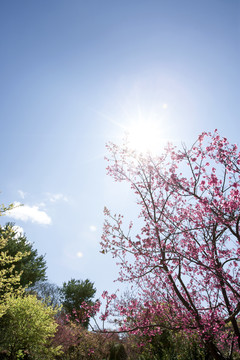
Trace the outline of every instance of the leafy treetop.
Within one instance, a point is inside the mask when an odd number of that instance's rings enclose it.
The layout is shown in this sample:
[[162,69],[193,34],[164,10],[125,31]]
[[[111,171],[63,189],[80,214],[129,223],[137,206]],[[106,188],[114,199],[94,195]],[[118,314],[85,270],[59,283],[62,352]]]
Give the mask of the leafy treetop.
[[[69,282],[64,282],[62,288],[60,289],[63,308],[67,314],[71,315],[75,318],[82,322],[83,318],[86,319],[83,313],[84,309],[82,307],[83,304],[94,305],[92,300],[97,290],[94,287],[94,283],[87,279],[83,281],[84,280],[80,280],[72,279]],[[88,326],[88,321],[84,321],[82,325]]]
[[[28,241],[25,235],[19,234],[17,233],[16,226],[12,223],[7,223],[4,227],[0,227],[0,235],[4,240],[4,245],[2,251],[13,257],[19,254],[26,254],[22,257],[13,262],[14,266],[13,273],[21,273],[20,282],[21,287],[33,286],[36,282],[42,280],[46,280],[46,268],[47,270],[46,262],[43,255],[38,255],[37,250],[33,248],[33,244]],[[10,266],[8,264],[0,265],[0,269],[6,269]]]
[[[21,261],[26,254],[24,253],[18,252],[13,255],[9,255],[5,249],[7,242],[7,230],[1,228],[0,237],[0,319],[7,310],[9,306],[9,298],[14,294],[19,295],[23,290],[20,284],[20,279],[21,273],[16,272],[14,262]],[[11,204],[8,208],[2,205],[0,209],[0,216],[4,215],[6,211],[12,208]]]

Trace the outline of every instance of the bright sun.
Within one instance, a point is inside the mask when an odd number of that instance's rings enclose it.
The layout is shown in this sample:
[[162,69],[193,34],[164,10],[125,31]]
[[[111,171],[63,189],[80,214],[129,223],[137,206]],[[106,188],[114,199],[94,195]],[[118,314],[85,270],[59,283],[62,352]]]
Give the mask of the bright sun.
[[137,121],[126,127],[126,132],[130,146],[140,152],[156,152],[162,144],[161,139],[161,135],[160,128],[158,123],[153,121],[146,121],[140,120],[142,121]]

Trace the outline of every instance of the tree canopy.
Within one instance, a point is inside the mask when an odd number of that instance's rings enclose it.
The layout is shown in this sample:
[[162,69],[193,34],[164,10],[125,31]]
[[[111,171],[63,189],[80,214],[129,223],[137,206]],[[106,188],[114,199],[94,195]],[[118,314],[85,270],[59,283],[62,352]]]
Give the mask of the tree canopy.
[[12,223],[8,223],[2,227],[0,225],[0,235],[4,241],[4,245],[0,251],[5,253],[14,258],[18,254],[23,254],[25,255],[17,259],[10,265],[6,263],[4,264],[0,264],[0,270],[6,269],[13,265],[14,265],[13,274],[21,274],[20,281],[20,285],[23,287],[29,286],[33,286],[37,281],[42,280],[46,280],[46,268],[47,270],[46,262],[43,255],[38,255],[37,249],[34,249],[33,244],[28,241],[25,235],[19,234],[17,233],[16,226]]
[[[8,308],[9,304],[8,303],[9,297],[13,294],[20,294],[22,290],[20,283],[20,273],[15,271],[15,267],[14,263],[22,260],[25,254],[21,253],[16,253],[13,255],[9,255],[5,249],[7,242],[7,230],[1,227],[0,238],[0,319]],[[0,216],[4,215],[6,211],[12,208],[12,205],[6,207],[2,205],[0,208]]]
[[128,182],[136,195],[139,208],[140,228],[133,234],[134,227],[132,221],[127,230],[122,215],[111,215],[109,210],[105,209],[106,218],[102,240],[103,253],[110,252],[119,259],[120,271],[119,280],[136,283],[138,287],[138,295],[129,302],[122,300],[117,303],[117,309],[124,320],[120,330],[153,334],[160,333],[165,329],[176,331],[183,331],[187,334],[195,334],[216,360],[231,359],[234,348],[240,350],[239,314],[240,310],[240,273],[239,268],[240,250],[240,154],[236,145],[232,145],[216,131],[212,133],[202,133],[191,148],[184,146],[179,150],[169,144],[160,156],[138,153],[126,143],[121,146],[109,143],[108,148],[110,154],[108,172],[115,180]]
[[[73,318],[78,318],[78,320],[82,322],[83,316],[82,311],[84,311],[81,306],[83,302],[89,305],[93,304],[93,298],[97,290],[94,287],[94,283],[87,279],[85,280],[80,280],[72,279],[67,282],[64,282],[62,287],[60,291],[61,292],[61,296],[63,308],[67,314],[71,314]],[[88,321],[82,323],[87,327]]]
[[24,354],[29,354],[31,358],[38,359],[54,359],[54,355],[58,354],[60,350],[60,347],[55,348],[50,346],[50,342],[56,331],[57,325],[54,319],[57,309],[54,310],[53,308],[44,304],[35,297],[37,296],[30,295],[22,297],[9,297],[9,305],[7,310],[0,320],[0,349],[7,351],[10,359],[22,359]]

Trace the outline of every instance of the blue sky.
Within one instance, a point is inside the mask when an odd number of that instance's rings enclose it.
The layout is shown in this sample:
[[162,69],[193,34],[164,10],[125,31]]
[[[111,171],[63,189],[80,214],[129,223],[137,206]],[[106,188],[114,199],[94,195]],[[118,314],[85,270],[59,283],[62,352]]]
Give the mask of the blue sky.
[[75,1],[54,0],[28,1],[11,0],[0,3],[0,56],[1,182],[1,203],[9,204],[15,202],[25,204],[9,216],[1,219],[2,223],[12,221],[23,228],[28,239],[34,243],[40,254],[46,254],[49,281],[60,284],[72,278],[81,279],[90,278],[100,293],[105,289],[113,290],[117,285],[112,284],[118,273],[112,257],[99,254],[103,219],[103,209],[105,205],[116,212],[123,212],[130,221],[135,218],[134,199],[126,189],[105,176],[105,143],[110,140],[119,141],[130,124],[136,124],[140,119],[150,125],[153,120],[160,128],[160,140],[193,143],[201,131],[211,131],[216,128],[232,142],[239,143],[240,65],[239,49],[240,43],[240,2],[236,0],[169,0]]

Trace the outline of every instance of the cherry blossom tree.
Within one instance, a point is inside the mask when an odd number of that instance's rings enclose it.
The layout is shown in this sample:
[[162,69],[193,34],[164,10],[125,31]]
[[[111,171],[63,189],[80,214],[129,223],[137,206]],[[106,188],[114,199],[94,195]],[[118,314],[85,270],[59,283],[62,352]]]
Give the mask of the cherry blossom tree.
[[118,181],[128,182],[136,195],[139,211],[136,228],[132,222],[126,227],[122,215],[113,215],[105,208],[106,217],[101,245],[104,253],[111,252],[113,256],[119,259],[118,263],[120,267],[119,280],[137,284],[138,295],[127,301],[119,301],[116,306],[123,319],[120,330],[153,335],[167,329],[174,331],[182,331],[190,336],[194,334],[198,336],[202,344],[216,360],[233,359],[233,353],[240,350],[239,314],[240,310],[240,285],[239,280],[240,238],[240,154],[236,145],[232,145],[216,131],[212,133],[202,133],[192,147],[183,146],[179,150],[169,143],[160,156],[154,156],[149,153],[142,154],[132,149],[127,141],[121,146],[111,143],[107,145],[110,154],[109,159],[108,174]]

